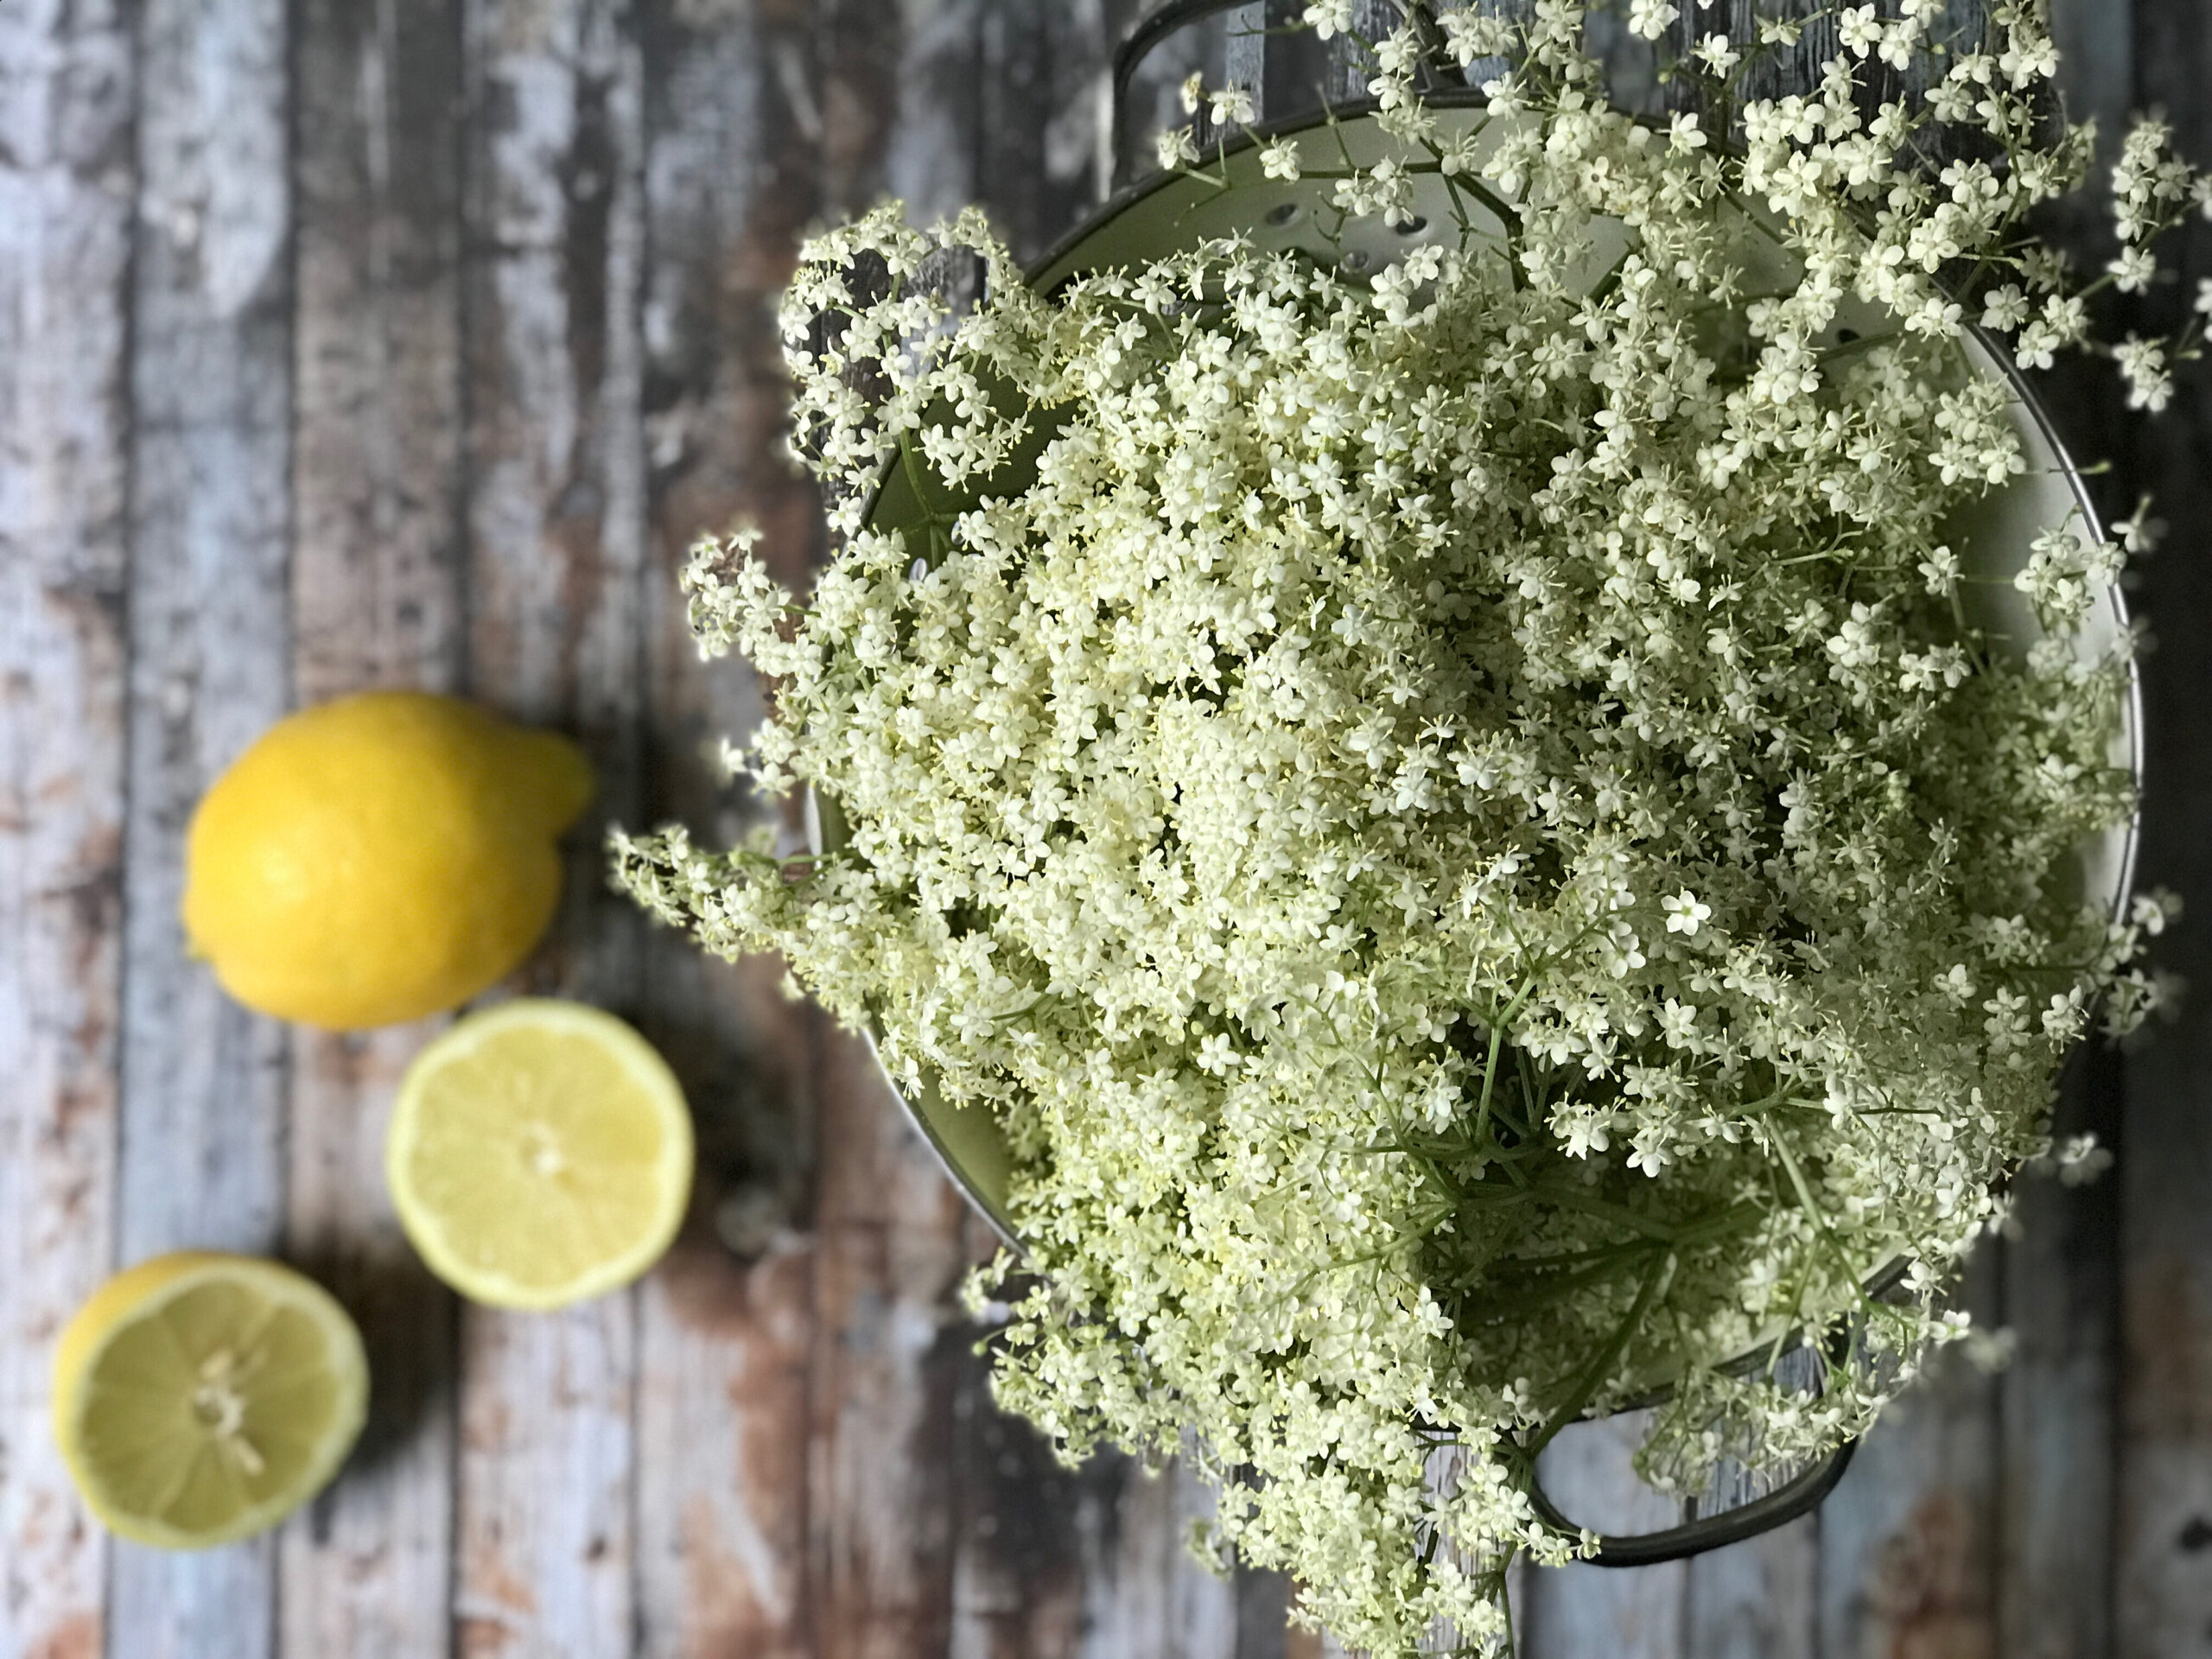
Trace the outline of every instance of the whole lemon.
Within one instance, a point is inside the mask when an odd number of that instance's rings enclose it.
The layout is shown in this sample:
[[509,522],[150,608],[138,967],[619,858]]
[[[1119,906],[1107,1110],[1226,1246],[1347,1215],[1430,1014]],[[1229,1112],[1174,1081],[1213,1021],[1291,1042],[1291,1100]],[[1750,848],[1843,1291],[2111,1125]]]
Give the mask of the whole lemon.
[[525,957],[552,917],[562,879],[555,838],[582,813],[594,791],[591,771],[575,744],[557,734],[519,728],[454,697],[387,690],[356,695],[291,715],[267,731],[204,795],[189,825],[182,921],[190,943],[237,1000],[267,1014],[336,1030],[405,1021],[458,1005],[501,978]]

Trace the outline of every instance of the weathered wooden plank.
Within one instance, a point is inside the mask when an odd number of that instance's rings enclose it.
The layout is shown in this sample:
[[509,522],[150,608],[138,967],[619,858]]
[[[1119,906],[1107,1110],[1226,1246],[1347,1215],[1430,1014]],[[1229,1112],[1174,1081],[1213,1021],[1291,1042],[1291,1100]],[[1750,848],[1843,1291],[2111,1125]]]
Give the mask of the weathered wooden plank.
[[[853,1039],[830,1034],[823,1052],[817,1113],[822,1164],[817,1192],[817,1246],[809,1577],[817,1612],[816,1651],[826,1655],[1021,1656],[1071,1650],[1081,1623],[1083,1587],[1069,1494],[1085,1479],[1054,1470],[1027,1428],[1000,1417],[988,1402],[970,1347],[975,1338],[950,1295],[976,1245],[962,1206]],[[890,189],[906,200],[911,217],[927,221],[981,196],[1002,223],[1039,161],[984,153],[991,136],[978,113],[1010,50],[1035,48],[1037,10],[1017,7],[1013,38],[990,9],[956,1],[909,7],[896,20],[880,6],[841,8],[818,42],[822,211],[834,216]],[[986,168],[1001,169],[1005,202],[981,189]]]
[[[811,1651],[807,1561],[809,1388],[814,1255],[804,1225],[811,1182],[812,1014],[780,995],[781,963],[758,959],[736,969],[706,958],[682,936],[658,931],[645,941],[643,1026],[683,1079],[698,1131],[699,1174],[690,1218],[668,1262],[640,1289],[639,1419],[639,1648],[646,1656],[797,1656]],[[653,469],[647,640],[652,741],[645,812],[649,821],[680,820],[715,842],[735,839],[762,809],[720,783],[709,755],[718,739],[744,736],[765,712],[754,676],[740,662],[701,664],[685,624],[677,575],[693,537],[747,518],[768,529],[785,577],[801,582],[820,537],[816,502],[777,451],[786,394],[772,313],[814,200],[817,154],[794,120],[772,67],[805,48],[805,19],[795,10],[741,3],[714,8],[654,4],[645,20],[647,267],[645,280],[647,414]]]
[[[904,203],[910,220],[924,225],[950,215],[976,200],[982,8],[973,0],[919,0],[904,10],[889,42],[864,41],[854,31],[839,31],[827,44],[823,67],[830,86],[868,86],[874,97],[889,99],[864,132],[855,132],[842,147],[850,157],[876,170],[884,191]],[[833,200],[846,195],[852,187],[825,179]]]
[[[1820,1512],[1819,1651],[1824,1655],[1908,1654],[1994,1659],[1997,1497],[1995,1382],[1955,1347],[1941,1353],[1913,1387],[1890,1405],[1863,1444],[1849,1471]],[[1961,1295],[1978,1322],[1994,1323],[1998,1287],[1998,1253],[1984,1245],[1971,1263]]]
[[[315,116],[296,127],[293,678],[303,704],[379,683],[450,690],[461,677],[459,6],[308,0],[296,10],[295,99]],[[433,1027],[426,1023],[354,1035],[296,1031],[290,1096],[286,1249],[339,1294],[361,1325],[372,1371],[372,1415],[344,1477],[281,1535],[278,1603],[282,1652],[435,1659],[450,1643],[455,1304],[406,1246],[381,1181],[381,1141],[398,1077]]]
[[945,1650],[951,1638],[955,1527],[954,1403],[960,1351],[974,1339],[950,1300],[967,1261],[963,1201],[945,1181],[919,1136],[906,1123],[859,1039],[825,1029],[820,1060],[817,1130],[823,1152],[817,1197],[817,1256],[810,1449],[809,1580],[816,1614],[815,1649],[827,1659],[883,1659]]
[[460,449],[461,60],[459,0],[402,5],[399,0],[301,0],[294,96],[315,118],[300,122],[295,164],[296,224],[294,658],[299,701],[308,704],[377,683],[450,690],[463,664]]
[[59,1328],[111,1266],[125,758],[124,582],[127,554],[129,263],[132,231],[132,66],[128,19],[117,6],[42,3],[0,9],[0,1656],[12,1659],[93,1659],[102,1645],[106,1541],[77,1502],[48,1428],[48,1370]]
[[[520,976],[529,988],[633,1011],[641,922],[605,885],[600,841],[609,815],[633,818],[640,793],[645,467],[639,309],[643,238],[640,67],[631,9],[620,3],[471,0],[465,11],[465,346],[467,380],[470,688],[488,703],[579,735],[600,777],[600,802],[572,837],[565,892],[550,941]],[[633,1633],[635,1304],[628,1292],[548,1316],[512,1316],[470,1307],[463,1317],[456,1597],[461,1653],[594,1656],[630,1652]]]
[[1294,1592],[1287,1574],[1238,1566],[1230,1580],[1236,1609],[1236,1634],[1233,1652],[1234,1659],[1290,1659],[1292,1635],[1287,1618]]
[[[1086,1573],[1086,1618],[1079,1654],[1085,1659],[1118,1659],[1129,1655],[1157,1656],[1159,1659],[1240,1659],[1240,1610],[1234,1584],[1204,1567],[1186,1547],[1193,1526],[1214,1512],[1213,1496],[1185,1465],[1177,1461],[1154,1473],[1133,1467],[1119,1478],[1115,1529]],[[1257,1608],[1247,1649],[1265,1632],[1267,1607]],[[1281,1604],[1273,1610],[1274,1630],[1281,1629]]]
[[[282,0],[149,0],[140,19],[130,594],[130,745],[118,1252],[125,1262],[184,1244],[269,1251],[279,1242],[283,1216],[285,1031],[227,1001],[206,968],[186,958],[178,918],[185,823],[201,790],[288,705],[287,594],[289,349],[287,20]],[[110,1653],[256,1659],[273,1643],[274,1544],[266,1537],[219,1551],[179,1556],[118,1545],[111,1577]]]
[[[2013,1231],[2003,1257],[2005,1324],[2015,1341],[2013,1357],[1999,1381],[2001,1461],[1998,1573],[1999,1651],[2011,1659],[2099,1659],[2111,1651],[2110,1619],[2113,1358],[2116,1322],[2118,1192],[2113,1181],[2069,1188],[2045,1175],[2020,1182]],[[2118,1128],[2121,1081],[2117,1054],[2090,1048],[2069,1067],[2063,1128],[2094,1128],[2109,1145]]]
[[[2127,1058],[2120,1169],[2122,1306],[2113,1651],[2125,1659],[2201,1651],[2212,1617],[2212,1133],[2202,1107],[2212,1074],[2212,1022],[2204,1016],[2204,987],[2212,986],[2212,937],[2202,921],[2212,886],[2212,851],[2202,830],[2212,810],[2212,780],[2202,712],[2212,690],[2205,652],[2192,647],[2212,605],[2207,514],[2212,512],[2212,434],[2200,369],[2174,406],[2156,421],[2134,425],[2122,483],[2151,490],[2171,535],[2143,571],[2139,606],[2164,647],[2143,662],[2149,753],[2141,878],[2182,891],[2196,906],[2190,923],[2160,942],[2163,965],[2193,982],[2181,1021],[2154,1030]],[[2204,93],[2212,53],[2212,17],[2197,0],[2134,0],[2133,105],[2164,108],[2175,119],[2180,149],[2200,162],[2212,157],[2212,101]],[[2203,270],[2200,227],[2194,269]]]
[[639,1652],[701,1659],[732,1653],[787,1659],[811,1654],[812,1608],[806,1576],[807,1446],[806,1440],[813,1253],[796,1234],[771,1237],[765,1254],[740,1268],[707,1232],[687,1236],[644,1289],[639,1402]]
[[995,226],[1021,259],[1034,259],[1091,209],[1096,194],[1093,164],[1099,147],[1097,130],[1107,82],[1110,43],[1103,0],[1014,0],[985,8],[980,34],[979,96],[970,100],[979,123],[973,198],[988,205]]
[[[997,231],[1022,258],[1034,258],[1094,206],[1107,106],[1107,72],[1118,10],[1108,0],[921,0],[908,7],[894,76],[887,77],[893,137],[879,136],[881,188],[905,202],[911,219],[926,224],[975,202],[987,207]],[[864,72],[885,76],[887,67],[871,62]],[[1180,43],[1162,49],[1174,57]]]
[[1691,1659],[1815,1659],[1814,1620],[1818,1554],[1818,1516],[1808,1516],[1775,1532],[1693,1559],[1688,1565],[1686,1654]]
[[[1688,1579],[1686,1564],[1678,1562],[1630,1570],[1581,1564],[1529,1573],[1523,1619],[1527,1659],[1681,1659]],[[1580,1524],[1619,1533],[1642,1532],[1673,1524],[1680,1519],[1679,1505],[1640,1483],[1628,1459],[1647,1427],[1646,1414],[1635,1412],[1574,1425],[1561,1433],[1540,1459],[1540,1478],[1564,1515]]]
[[1120,1535],[1122,1501],[1128,1482],[1122,1459],[1104,1454],[1072,1471],[1059,1465],[1041,1438],[1028,1426],[995,1409],[988,1395],[986,1362],[966,1350],[974,1333],[955,1331],[946,1361],[954,1371],[952,1455],[957,1535],[951,1585],[950,1659],[1014,1659],[1077,1652]]

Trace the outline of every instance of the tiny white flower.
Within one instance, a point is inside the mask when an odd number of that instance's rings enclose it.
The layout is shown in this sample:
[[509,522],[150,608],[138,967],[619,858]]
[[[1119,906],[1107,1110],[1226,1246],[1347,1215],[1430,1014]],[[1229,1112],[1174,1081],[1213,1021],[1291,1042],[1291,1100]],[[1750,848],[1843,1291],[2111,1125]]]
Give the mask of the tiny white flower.
[[2164,534],[2164,522],[2151,516],[2151,499],[2147,496],[2139,499],[2133,513],[2113,523],[2112,528],[2127,554],[2145,554],[2154,550]]
[[1238,125],[1249,124],[1255,117],[1255,106],[1250,92],[1244,87],[1231,86],[1216,90],[1207,96],[1213,120],[1219,125]]
[[1228,1071],[1240,1064],[1240,1058],[1234,1052],[1232,1040],[1227,1033],[1209,1034],[1202,1039],[1194,1063],[1203,1071],[1215,1076],[1225,1076]]
[[1998,332],[2012,332],[2026,321],[2030,309],[2030,302],[2024,291],[2016,283],[2009,283],[1986,291],[1983,297],[1984,308],[1980,320],[1981,327]]
[[2157,260],[2149,248],[2141,246],[2126,248],[2107,264],[2107,269],[2114,277],[2117,287],[2123,292],[2141,292],[2146,290],[2157,272]]
[[1693,49],[1692,55],[1714,75],[1725,76],[1742,60],[1742,54],[1732,47],[1729,36],[1724,33],[1716,33],[1703,37]]
[[1711,907],[1699,900],[1686,888],[1662,904],[1668,931],[1694,937],[1701,926],[1713,914]]
[[1295,181],[1300,175],[1300,153],[1297,141],[1289,137],[1270,141],[1261,148],[1260,156],[1263,175],[1270,179]]
[[1864,58],[1880,42],[1884,27],[1876,14],[1876,6],[1870,4],[1843,7],[1839,16],[1837,27],[1840,41],[1855,56]]
[[2165,408],[2176,387],[2162,341],[2141,340],[2132,333],[2112,350],[2128,389],[2127,406],[2155,413]]
[[1327,41],[1338,33],[1349,33],[1352,27],[1353,0],[1311,0],[1302,13],[1302,21],[1312,28],[1319,39]]

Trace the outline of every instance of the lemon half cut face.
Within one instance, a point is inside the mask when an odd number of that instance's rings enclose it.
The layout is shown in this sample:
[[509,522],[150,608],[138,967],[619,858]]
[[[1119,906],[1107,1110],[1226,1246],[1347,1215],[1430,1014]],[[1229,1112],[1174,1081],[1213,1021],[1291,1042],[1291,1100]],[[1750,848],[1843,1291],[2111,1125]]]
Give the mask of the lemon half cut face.
[[65,1331],[55,1356],[53,1402],[55,1436],[73,1478],[94,1515],[120,1536],[173,1549],[203,1548],[239,1540],[279,1522],[328,1483],[356,1440],[365,1415],[369,1375],[355,1324],[329,1294],[300,1273],[274,1262],[209,1252],[182,1252],[154,1258],[115,1276],[85,1304]]
[[417,1057],[404,1079],[386,1144],[386,1174],[404,1230],[435,1273],[472,1300],[518,1309],[551,1308],[613,1290],[638,1277],[667,1249],[688,1205],[694,1158],[692,1129],[679,1084],[654,1048],[616,1016],[574,1002],[524,998],[462,1019]]

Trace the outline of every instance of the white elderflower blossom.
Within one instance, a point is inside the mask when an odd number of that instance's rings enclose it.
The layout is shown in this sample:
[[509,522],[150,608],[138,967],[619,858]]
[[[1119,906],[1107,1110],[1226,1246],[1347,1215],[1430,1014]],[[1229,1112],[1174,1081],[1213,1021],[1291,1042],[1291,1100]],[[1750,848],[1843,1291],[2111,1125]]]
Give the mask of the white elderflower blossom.
[[2112,349],[2127,389],[2128,407],[2156,412],[2164,409],[2171,399],[2176,386],[2162,341],[2144,340],[2132,334]]
[[2115,1160],[2113,1154],[2101,1144],[2094,1132],[2082,1132],[2069,1136],[2054,1149],[2054,1162],[2062,1184],[2071,1186],[2089,1184],[2112,1167]]
[[[773,684],[773,711],[732,771],[765,798],[810,790],[825,832],[819,857],[760,833],[711,851],[678,828],[613,842],[622,883],[722,955],[772,949],[844,1023],[874,1032],[887,1070],[1001,1135],[1023,1252],[970,1281],[992,1319],[997,1395],[1077,1456],[1099,1442],[1192,1455],[1222,1490],[1211,1545],[1300,1579],[1303,1606],[1354,1649],[1405,1652],[1444,1619],[1472,1653],[1499,1650],[1507,1559],[1570,1560],[1587,1541],[1542,1525],[1516,1474],[1515,1444],[1669,1382],[1643,1462],[1694,1491],[1721,1458],[1809,1459],[1861,1430],[1932,1344],[1970,1338],[1939,1298],[2024,1161],[2088,1172],[2102,1150],[2049,1139],[2053,1069],[2092,1024],[2124,1033],[2171,996],[2134,954],[2171,911],[2146,895],[2120,921],[2070,900],[2075,850],[2132,810],[2132,780],[2108,761],[2127,664],[2081,659],[2069,631],[2149,533],[2143,508],[2103,543],[2077,523],[2037,538],[2015,582],[2046,633],[2017,660],[1980,632],[1955,523],[2026,467],[2001,385],[1974,373],[1957,334],[1972,317],[2039,366],[2089,332],[2080,283],[2022,241],[2024,217],[2087,168],[2079,139],[2037,139],[2049,33],[2022,7],[1940,59],[1930,95],[1871,105],[1860,76],[1928,52],[1940,0],[1841,8],[1842,50],[1812,88],[1745,103],[1738,137],[1683,114],[1646,128],[1607,106],[1573,0],[1541,0],[1523,23],[1450,5],[1373,43],[1383,150],[1329,172],[1340,210],[1403,222],[1447,191],[1471,225],[1360,271],[1223,240],[1036,294],[978,215],[918,231],[889,206],[810,244],[779,318],[794,381],[793,448],[823,484],[838,544],[803,606],[766,573],[758,531],[702,543],[684,577],[702,651],[741,650]],[[2206,198],[2155,128],[2129,138],[2117,182],[2128,250]],[[1838,1368],[1816,1403],[1730,1363],[1781,1331],[1850,1328],[1881,1362]],[[1433,42],[1491,79],[1492,127],[1479,146],[1419,93]],[[2133,339],[2113,350],[2142,408],[2171,396],[2171,354]],[[1916,163],[1942,120],[2012,165]],[[1239,93],[1192,82],[1185,111],[1248,122]],[[1707,34],[1693,54],[1716,77],[1733,73],[1751,44]],[[1297,179],[1297,140],[1275,138],[1240,166]],[[1427,1484],[1435,1437],[1464,1448],[1457,1488]],[[1308,6],[1317,34],[1351,31],[1350,0]],[[1681,9],[1637,0],[1630,25],[1656,39]],[[981,266],[980,300],[956,308],[944,273]],[[1892,1260],[1908,1272],[1896,1303],[1859,1290]],[[1189,127],[1162,137],[1163,166],[1199,163]],[[1774,228],[1754,258],[1732,197]],[[1802,22],[1760,18],[1762,46],[1793,41]]]
[[2156,257],[2149,249],[2139,246],[2126,249],[2108,263],[2107,268],[2121,292],[2137,293],[2147,289],[2158,270]]
[[2018,284],[2008,283],[1987,290],[1983,296],[1984,308],[1980,325],[1986,329],[2008,333],[2018,329],[2028,319],[2030,304],[2027,296]]
[[1844,47],[1855,56],[1865,58],[1881,42],[1885,31],[1875,6],[1871,4],[1846,6],[1840,12],[1837,23],[1838,37]]
[[1713,74],[1725,77],[1743,60],[1741,53],[1734,49],[1727,34],[1716,32],[1700,39],[1692,51],[1692,55]]
[[1207,102],[1212,118],[1217,124],[1223,126],[1248,124],[1255,118],[1255,107],[1250,90],[1241,86],[1230,86],[1214,90],[1208,94]]
[[1352,27],[1353,0],[1311,0],[1301,15],[1304,23],[1312,28],[1319,39],[1326,41],[1338,34],[1349,32]]
[[1454,10],[1441,13],[1437,20],[1443,31],[1450,54],[1464,68],[1480,60],[1502,56],[1518,43],[1519,35],[1510,19],[1466,10]]
[[2165,527],[2163,522],[2150,516],[2151,499],[2146,496],[2139,499],[2135,510],[2127,517],[2114,522],[2111,529],[2127,555],[2145,554],[2154,550],[2163,536]]

